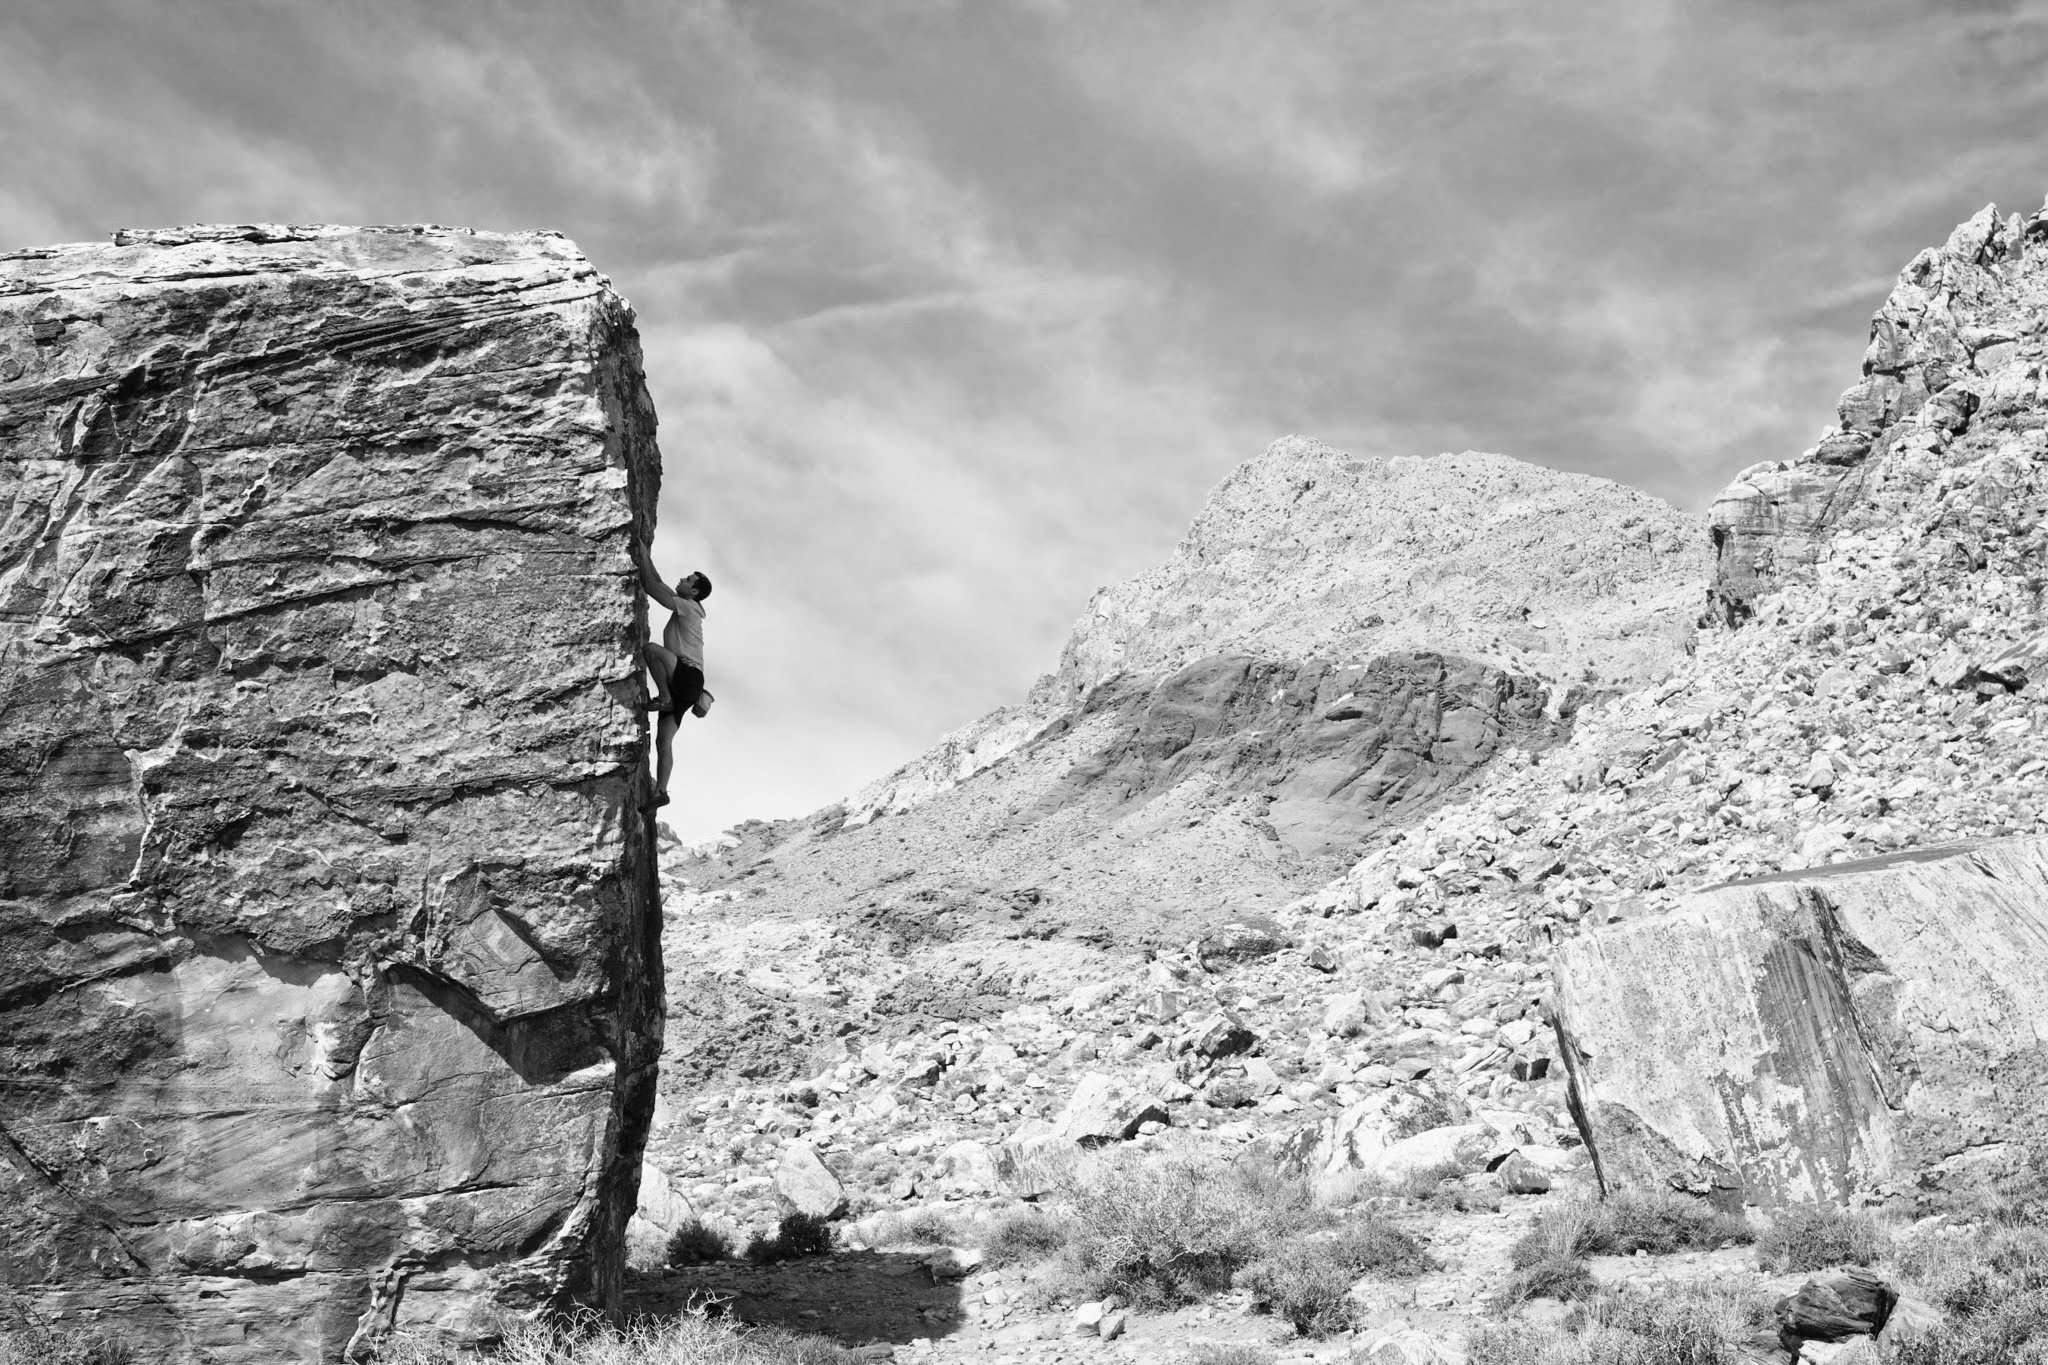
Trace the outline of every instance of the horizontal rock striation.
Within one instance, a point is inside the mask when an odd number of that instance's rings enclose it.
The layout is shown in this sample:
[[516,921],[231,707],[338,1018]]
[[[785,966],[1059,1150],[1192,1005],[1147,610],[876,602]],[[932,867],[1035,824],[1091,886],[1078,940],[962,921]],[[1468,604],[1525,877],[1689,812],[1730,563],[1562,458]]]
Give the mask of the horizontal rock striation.
[[1611,926],[1563,945],[1556,961],[1557,1026],[1579,1120],[1605,1184],[1665,1182],[1729,1200],[1771,1205],[1971,1177],[1973,1168],[2020,1150],[2048,1118],[2048,840],[2034,837],[1967,843],[1755,879],[1696,893],[1671,912]]
[[1057,671],[1042,677],[1025,704],[1002,708],[947,736],[930,752],[847,798],[848,823],[907,811],[1067,724],[1099,687],[1128,696],[1212,658],[1239,658],[1288,666],[1360,667],[1377,656],[1440,655],[1470,662],[1551,689],[1553,718],[1567,700],[1659,679],[1683,656],[1709,565],[1699,522],[1658,499],[1612,482],[1476,452],[1387,459],[1354,457],[1312,439],[1288,436],[1238,467],[1212,493],[1171,558],[1150,572],[1096,593],[1069,636]]
[[442,229],[232,228],[152,232],[0,256],[0,1279],[47,1314],[112,1322],[156,1355],[225,1361],[328,1360],[392,1327],[433,1326],[474,1341],[520,1315],[575,1301],[615,1307],[660,1038],[659,912],[645,790],[636,647],[646,628],[627,535],[650,532],[660,472],[630,309],[566,239]]
[[1566,723],[1545,710],[1551,694],[1541,685],[1474,661],[1431,654],[1392,653],[1352,666],[1312,660],[1289,664],[1227,655],[1197,661],[1148,686],[1106,685],[1091,696],[1086,714],[1115,716],[1107,743],[1074,765],[1034,809],[1045,818],[1081,805],[1113,810],[1169,793],[1180,784],[1200,781],[1213,799],[1255,798],[1279,841],[1298,855],[1312,857],[1355,846],[1362,828],[1438,797],[1508,745],[1541,748],[1561,735]]

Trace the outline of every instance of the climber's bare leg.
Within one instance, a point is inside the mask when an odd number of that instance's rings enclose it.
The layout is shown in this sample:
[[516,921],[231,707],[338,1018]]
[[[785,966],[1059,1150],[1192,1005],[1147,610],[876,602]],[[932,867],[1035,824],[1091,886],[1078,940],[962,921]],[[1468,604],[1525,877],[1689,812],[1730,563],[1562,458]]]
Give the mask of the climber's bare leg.
[[655,699],[649,703],[646,710],[665,712],[671,708],[672,700],[670,681],[679,661],[678,656],[661,644],[650,642],[644,646],[643,653],[654,681],[657,694]]
[[663,713],[658,722],[656,740],[657,750],[656,805],[668,802],[668,785],[673,766],[673,740],[680,722],[680,717],[672,713]]

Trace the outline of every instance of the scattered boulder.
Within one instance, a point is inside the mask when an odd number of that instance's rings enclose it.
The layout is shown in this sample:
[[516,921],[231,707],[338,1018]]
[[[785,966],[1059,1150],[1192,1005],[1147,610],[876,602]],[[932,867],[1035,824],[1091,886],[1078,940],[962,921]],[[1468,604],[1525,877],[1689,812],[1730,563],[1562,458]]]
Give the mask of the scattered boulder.
[[1624,921],[1561,945],[1556,961],[1559,1034],[1581,1125],[1606,1181],[1718,1189],[1724,1198],[1766,1204],[1845,1198],[1857,1187],[1931,1169],[1968,1146],[2030,1138],[2048,1122],[2048,1065],[2034,1025],[2048,997],[2048,838],[2023,837],[1965,843],[1757,878],[1694,894],[1666,914]]
[[1850,1266],[1812,1278],[1774,1305],[1781,1346],[1797,1354],[1807,1341],[1840,1342],[1853,1337],[1873,1337],[1883,1331],[1899,1298],[1897,1290],[1879,1275],[1862,1267]]
[[1082,1076],[1064,1109],[1052,1125],[1056,1135],[1068,1142],[1091,1146],[1129,1139],[1145,1121],[1171,1122],[1167,1108],[1158,1098],[1102,1073],[1093,1072]]
[[808,1142],[796,1140],[785,1143],[774,1173],[774,1188],[779,1197],[798,1212],[816,1218],[836,1218],[845,1212],[848,1200],[841,1182],[825,1165],[815,1148]]
[[1074,1141],[1065,1136],[1053,1123],[1040,1119],[1031,1119],[1020,1125],[994,1152],[995,1163],[1002,1185],[1019,1198],[1030,1200],[1042,1198],[1054,1192],[1074,1150]]
[[1257,1036],[1234,1011],[1224,1009],[1197,1021],[1188,1034],[1192,1050],[1211,1059],[1232,1055],[1248,1050],[1257,1040]]
[[1412,932],[1411,937],[1415,945],[1427,949],[1436,949],[1442,947],[1445,943],[1458,937],[1458,929],[1455,923],[1447,920],[1437,920],[1416,927]]
[[1266,916],[1248,916],[1231,922],[1200,937],[1195,944],[1195,956],[1205,970],[1214,973],[1238,965],[1272,955],[1291,945],[1292,941],[1277,922]]
[[1552,1188],[1553,1182],[1548,1172],[1518,1150],[1512,1153],[1496,1168],[1494,1173],[1502,1189],[1510,1193],[1526,1195],[1548,1193]]
[[942,1192],[953,1195],[970,1196],[993,1192],[1002,1184],[995,1155],[985,1143],[972,1140],[962,1140],[951,1145],[941,1152],[936,1163],[939,1174],[939,1185]]

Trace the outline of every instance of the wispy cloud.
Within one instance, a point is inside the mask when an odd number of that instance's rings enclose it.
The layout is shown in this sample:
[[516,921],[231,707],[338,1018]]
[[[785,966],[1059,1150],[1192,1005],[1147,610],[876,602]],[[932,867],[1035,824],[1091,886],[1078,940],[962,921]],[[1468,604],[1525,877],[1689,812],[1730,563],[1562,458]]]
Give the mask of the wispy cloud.
[[714,720],[689,732],[675,824],[697,835],[743,815],[812,808],[1028,685],[1093,587],[1156,561],[1229,465],[1290,430],[1389,455],[1475,446],[1625,479],[1699,507],[1737,465],[1808,445],[1854,372],[1864,318],[1905,260],[1987,199],[2031,209],[2048,183],[2035,132],[2048,118],[2048,21],[2041,3],[1693,4],[1683,0],[1479,1],[1363,6],[1299,0],[1108,6],[1057,0],[862,4],[617,0],[586,7],[78,0],[14,9],[0,24],[0,227],[16,244],[97,236],[120,224],[206,220],[436,221],[567,230],[637,303],[667,459],[661,559],[711,571]]

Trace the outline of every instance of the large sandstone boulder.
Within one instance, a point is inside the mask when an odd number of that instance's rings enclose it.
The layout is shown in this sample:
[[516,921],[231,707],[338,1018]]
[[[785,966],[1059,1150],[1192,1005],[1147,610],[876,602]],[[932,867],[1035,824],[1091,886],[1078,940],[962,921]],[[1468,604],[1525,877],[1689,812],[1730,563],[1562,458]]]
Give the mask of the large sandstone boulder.
[[1576,1113],[1604,1183],[1669,1182],[1723,1199],[1764,1204],[1843,1197],[1854,1189],[1907,1178],[1967,1180],[1974,1159],[2035,1136],[2048,1113],[2048,838],[2016,838],[1951,846],[1733,883],[1694,895],[1674,912],[1615,924],[1561,946],[1557,961],[1558,1024]]
[[627,535],[650,532],[660,470],[630,309],[566,239],[450,230],[259,227],[151,232],[0,257],[0,1174],[0,1279],[45,1313],[113,1323],[152,1359],[327,1360],[389,1328],[432,1325],[474,1340],[504,1321],[576,1301],[615,1308],[661,1033],[659,922],[636,659],[646,624]]

